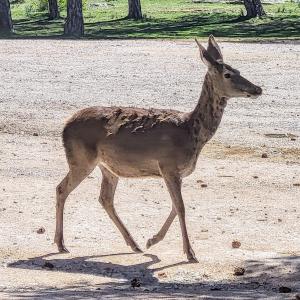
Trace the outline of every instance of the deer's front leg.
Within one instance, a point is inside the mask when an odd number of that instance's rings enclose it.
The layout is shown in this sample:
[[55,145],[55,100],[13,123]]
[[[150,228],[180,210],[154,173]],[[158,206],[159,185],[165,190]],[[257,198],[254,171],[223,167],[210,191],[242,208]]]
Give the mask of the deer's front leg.
[[188,262],[199,262],[196,258],[188,237],[185,219],[185,209],[182,197],[181,190],[181,180],[180,176],[176,173],[167,169],[168,168],[161,167],[161,172],[164,179],[172,200],[173,206],[174,206],[179,219],[182,234],[183,244],[183,249],[187,256]]

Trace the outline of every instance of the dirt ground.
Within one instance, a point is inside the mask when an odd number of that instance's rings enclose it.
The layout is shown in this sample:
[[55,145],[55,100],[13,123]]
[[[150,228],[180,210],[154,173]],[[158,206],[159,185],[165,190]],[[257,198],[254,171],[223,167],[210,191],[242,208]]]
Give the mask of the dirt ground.
[[[192,298],[203,299],[295,299],[300,290],[300,90],[299,80],[300,60],[300,45],[286,44],[261,44],[221,43],[226,61],[255,83],[263,87],[264,95],[257,99],[230,99],[218,132],[203,150],[194,173],[184,180],[183,193],[185,199],[188,230],[199,264],[187,264],[183,253],[179,222],[175,221],[165,239],[146,251],[145,242],[156,233],[169,213],[171,202],[162,181],[157,179],[121,180],[116,195],[116,207],[122,219],[145,253],[133,254],[98,203],[101,175],[97,169],[68,197],[65,212],[65,238],[70,254],[58,254],[53,242],[55,219],[55,187],[68,171],[60,136],[65,119],[78,109],[93,105],[117,105],[172,108],[190,111],[196,104],[206,69],[200,61],[196,45],[191,41],[98,41],[0,40],[0,299],[127,299],[173,299]],[[246,270],[243,276],[234,276],[235,267],[242,267]],[[291,288],[291,293],[278,293],[281,286]],[[242,242],[239,249],[232,249],[234,239]],[[131,287],[134,278],[141,283],[140,287]],[[45,227],[45,233],[37,234],[39,227]],[[268,158],[261,157],[264,152]]]

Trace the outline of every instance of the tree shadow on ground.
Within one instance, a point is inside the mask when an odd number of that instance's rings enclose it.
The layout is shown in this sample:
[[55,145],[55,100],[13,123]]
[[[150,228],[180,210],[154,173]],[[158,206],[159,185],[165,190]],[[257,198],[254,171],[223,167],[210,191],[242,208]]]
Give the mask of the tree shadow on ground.
[[[6,295],[13,298],[46,299],[73,299],[108,298],[119,299],[123,298],[136,299],[180,299],[204,297],[206,299],[231,299],[235,298],[244,299],[285,299],[285,295],[296,297],[295,293],[300,292],[300,256],[284,256],[258,261],[252,260],[246,261],[244,266],[246,270],[244,276],[240,276],[233,280],[201,280],[191,283],[184,283],[184,277],[182,282],[160,281],[154,276],[155,272],[165,270],[169,268],[187,264],[185,261],[157,268],[153,266],[161,261],[156,255],[145,254],[149,261],[132,265],[115,264],[101,261],[105,256],[126,255],[130,253],[122,253],[102,256],[88,256],[72,258],[61,258],[53,259],[51,254],[45,256],[16,261],[8,265],[9,268],[16,268],[32,270],[41,270],[45,272],[61,272],[92,275],[113,279],[109,282],[95,285],[83,281],[78,284],[61,288],[53,286],[43,286],[35,288],[29,287],[18,290],[5,290]],[[287,294],[279,293],[279,286],[287,286],[291,288],[291,293]],[[46,263],[53,264],[53,269],[48,268]],[[133,286],[139,280],[142,286]]]
[[[300,38],[300,19],[292,16],[286,19],[280,18],[270,18],[256,19],[249,20],[233,13],[227,14],[220,12],[211,13],[204,12],[197,14],[191,14],[171,19],[148,18],[141,21],[135,21],[124,18],[90,23],[86,19],[85,26],[85,39],[135,39],[168,38],[207,37],[210,33],[220,37],[237,38],[250,38],[257,39],[258,37],[265,38]],[[9,36],[9,38],[53,38],[60,39],[65,38],[63,35],[63,19],[51,21],[45,16],[38,16],[30,20],[19,20],[15,22],[15,33]],[[8,38],[8,36],[0,36],[3,38]]]

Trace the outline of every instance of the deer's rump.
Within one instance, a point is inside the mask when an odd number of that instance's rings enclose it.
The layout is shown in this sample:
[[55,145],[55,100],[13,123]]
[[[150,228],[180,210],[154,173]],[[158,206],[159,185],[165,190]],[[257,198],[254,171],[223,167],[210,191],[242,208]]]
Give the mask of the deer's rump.
[[63,132],[63,141],[69,163],[75,155],[77,157],[84,155],[91,161],[96,161],[109,169],[118,176],[129,177],[154,176],[160,176],[159,166],[159,162],[178,164],[178,168],[184,168],[192,156],[191,150],[189,134],[187,125],[185,121],[185,114],[180,112],[168,110],[151,110],[131,108],[99,107],[92,107],[80,111],[73,116],[67,123]]

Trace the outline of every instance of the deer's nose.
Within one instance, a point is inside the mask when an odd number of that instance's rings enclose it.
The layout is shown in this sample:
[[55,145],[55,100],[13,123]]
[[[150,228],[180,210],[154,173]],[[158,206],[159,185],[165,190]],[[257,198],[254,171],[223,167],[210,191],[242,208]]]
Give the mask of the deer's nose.
[[257,86],[255,89],[257,95],[261,95],[262,93],[262,88],[261,88]]

